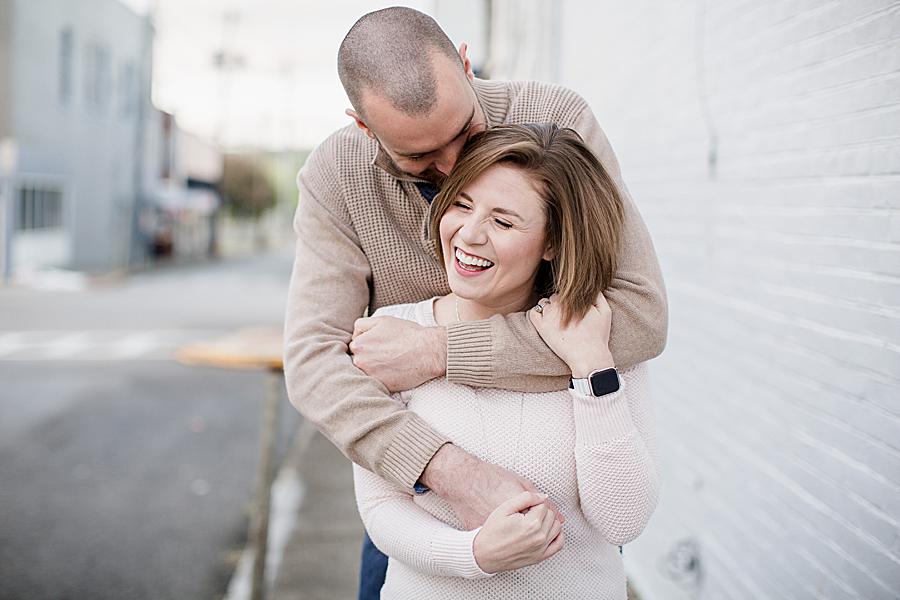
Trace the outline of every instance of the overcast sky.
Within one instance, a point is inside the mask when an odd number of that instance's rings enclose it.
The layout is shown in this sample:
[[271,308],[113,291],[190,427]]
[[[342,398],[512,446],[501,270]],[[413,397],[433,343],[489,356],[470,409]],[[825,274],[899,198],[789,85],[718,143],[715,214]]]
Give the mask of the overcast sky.
[[[343,112],[349,105],[336,74],[336,55],[340,41],[358,17],[372,10],[401,3],[431,13],[432,2],[382,2],[363,0],[120,0],[140,12],[148,11],[155,3],[154,102],[157,107],[175,114],[180,126],[209,139],[220,140],[228,146],[247,146],[273,148],[309,148],[336,129],[350,121]],[[213,57],[224,49],[238,65],[228,70],[216,69]]]

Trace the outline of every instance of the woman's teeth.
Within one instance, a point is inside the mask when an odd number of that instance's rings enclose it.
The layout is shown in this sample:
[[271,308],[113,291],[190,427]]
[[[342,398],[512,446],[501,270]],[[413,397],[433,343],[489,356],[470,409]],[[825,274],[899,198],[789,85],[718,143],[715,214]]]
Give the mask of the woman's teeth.
[[489,268],[494,264],[490,261],[469,255],[457,248],[455,254],[456,258],[462,266],[468,270],[479,270]]

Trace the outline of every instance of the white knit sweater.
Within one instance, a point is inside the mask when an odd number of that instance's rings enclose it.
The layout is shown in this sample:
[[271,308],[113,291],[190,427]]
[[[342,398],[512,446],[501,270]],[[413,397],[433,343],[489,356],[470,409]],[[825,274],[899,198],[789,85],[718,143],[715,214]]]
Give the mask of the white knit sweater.
[[[491,575],[482,572],[473,556],[473,541],[479,530],[465,531],[447,503],[433,493],[416,495],[354,464],[354,477],[359,511],[372,541],[390,558],[382,599],[572,599],[625,600],[625,573],[618,547],[638,537],[657,504],[659,482],[656,451],[645,364],[620,373],[623,387],[617,393],[600,399],[581,396],[573,392],[525,393],[467,387],[439,378],[396,397],[460,447],[484,460],[519,473],[549,495],[565,516],[565,547],[554,556],[536,565]],[[392,316],[434,326],[433,300],[381,308],[374,316]]]

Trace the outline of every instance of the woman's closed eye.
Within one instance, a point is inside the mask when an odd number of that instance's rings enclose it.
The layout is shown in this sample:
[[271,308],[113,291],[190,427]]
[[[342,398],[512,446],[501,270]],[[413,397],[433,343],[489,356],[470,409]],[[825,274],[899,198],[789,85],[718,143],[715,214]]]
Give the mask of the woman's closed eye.
[[494,221],[497,225],[503,229],[510,229],[514,226],[512,224],[501,219],[494,219]]
[[471,206],[468,203],[460,201],[454,201],[453,206],[465,210],[471,210]]

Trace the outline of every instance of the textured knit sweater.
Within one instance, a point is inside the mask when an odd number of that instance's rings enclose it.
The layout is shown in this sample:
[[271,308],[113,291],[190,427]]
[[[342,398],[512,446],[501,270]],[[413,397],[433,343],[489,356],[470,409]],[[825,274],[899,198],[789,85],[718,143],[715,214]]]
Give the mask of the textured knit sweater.
[[[290,401],[354,462],[410,489],[440,446],[452,440],[391,399],[385,388],[353,365],[348,349],[355,319],[382,306],[419,301],[449,292],[444,269],[428,236],[428,204],[415,185],[418,179],[400,173],[372,140],[352,124],[329,137],[310,156],[298,177],[300,197],[294,223],[297,235],[296,256],[289,292],[285,326],[285,372]],[[659,355],[666,341],[667,309],[661,274],[649,235],[621,179],[618,164],[606,138],[586,103],[576,93],[558,86],[533,82],[503,82],[475,80],[473,85],[488,126],[504,123],[550,122],[579,131],[621,189],[625,208],[625,222],[617,272],[606,292],[612,311],[611,350],[619,366],[633,365]],[[524,391],[549,391],[567,388],[569,369],[543,342],[523,312],[448,327],[447,378],[454,383]]]
[[[527,393],[475,388],[439,379],[398,395],[398,400],[465,450],[489,462],[514,471],[533,482],[554,501],[564,515],[565,546],[556,555],[535,565],[490,576],[480,570],[473,553],[473,540],[480,530],[464,531],[449,505],[435,494],[416,495],[355,465],[354,473],[358,506],[367,530],[376,546],[390,557],[382,599],[483,600],[566,599],[624,600],[626,595],[623,565],[617,546],[633,540],[642,531],[656,505],[658,494],[657,459],[645,364],[622,371],[620,391],[602,398],[585,397],[573,392]],[[433,300],[381,309],[375,315],[390,315],[433,326]]]

